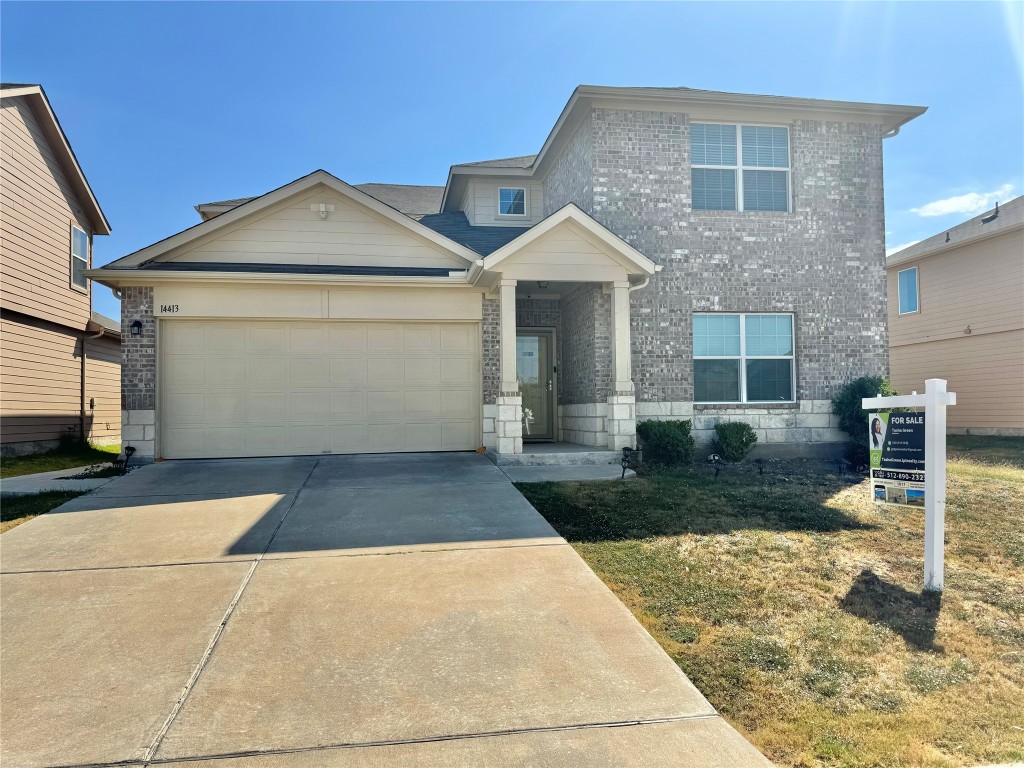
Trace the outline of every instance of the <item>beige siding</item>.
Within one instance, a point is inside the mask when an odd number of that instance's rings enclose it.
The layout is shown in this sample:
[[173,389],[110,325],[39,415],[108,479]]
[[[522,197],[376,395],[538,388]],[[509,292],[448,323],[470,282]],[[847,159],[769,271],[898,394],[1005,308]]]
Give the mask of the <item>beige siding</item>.
[[[958,405],[949,411],[950,430],[983,429],[1024,429],[1024,232],[1018,229],[987,239],[888,268],[891,379],[898,390],[906,392],[923,390],[926,378],[945,378],[958,397]],[[918,267],[920,312],[900,316],[898,312],[898,271]]]
[[[79,334],[40,323],[24,323],[4,318],[0,323],[0,437],[4,444],[57,440],[69,426],[78,429],[81,422],[81,343]],[[87,342],[86,377],[87,419],[86,427],[91,439],[101,442],[117,442],[120,430],[120,375],[119,344],[110,340],[98,339]],[[96,398],[96,409],[88,409],[88,398]]]
[[[177,261],[240,262],[366,266],[393,266],[465,269],[467,262],[445,252],[426,238],[420,238],[372,211],[332,191],[323,188],[299,196],[187,246],[167,258]],[[312,207],[321,203],[334,207],[323,220]]]
[[121,415],[120,381],[121,361],[121,347],[118,341],[105,336],[86,341],[86,393],[87,421],[90,441],[99,444],[120,443]]
[[965,336],[935,341],[894,347],[891,351],[892,382],[899,392],[923,391],[925,379],[944,378],[948,380],[948,388],[957,394],[957,405],[948,410],[948,427],[956,432],[971,428],[1024,430],[1024,330]]
[[31,108],[23,97],[3,98],[0,113],[0,211],[0,303],[4,308],[76,328],[85,328],[90,316],[90,293],[71,288],[70,280],[70,258],[71,224],[75,223],[89,234],[91,229],[64,172],[43,135]]
[[607,282],[628,280],[630,268],[622,259],[600,243],[591,235],[572,223],[563,222],[510,256],[494,268],[505,278],[523,280],[544,280],[567,281],[578,280],[581,274],[585,274],[588,280]]
[[[474,179],[467,185],[467,191],[462,207],[472,225],[479,226],[498,226],[529,227],[544,219],[543,186],[541,182],[513,178],[494,181],[490,180]],[[501,187],[525,188],[527,192],[526,217],[504,217],[497,215],[498,192]]]

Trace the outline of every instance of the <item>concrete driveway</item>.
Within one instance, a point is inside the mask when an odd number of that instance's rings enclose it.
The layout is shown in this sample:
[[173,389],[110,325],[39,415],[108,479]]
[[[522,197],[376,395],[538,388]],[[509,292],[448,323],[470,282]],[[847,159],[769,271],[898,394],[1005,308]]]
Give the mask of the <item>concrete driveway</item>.
[[145,467],[3,535],[0,545],[0,723],[0,763],[13,766],[174,764],[199,768],[409,766],[765,766],[769,763],[725,723],[612,593],[486,458],[473,454],[410,455],[169,462]]

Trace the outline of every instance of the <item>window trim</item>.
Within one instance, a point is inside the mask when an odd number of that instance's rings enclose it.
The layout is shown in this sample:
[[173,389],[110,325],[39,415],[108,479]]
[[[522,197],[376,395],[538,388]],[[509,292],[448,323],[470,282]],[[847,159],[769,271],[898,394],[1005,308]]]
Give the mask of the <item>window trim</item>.
[[[897,271],[897,294],[898,316],[918,314],[921,312],[920,283],[920,273],[917,265]],[[916,309],[903,312],[900,287],[900,275],[909,271],[914,271],[914,287],[916,303]]]
[[[83,276],[84,284],[82,285],[77,284],[74,279],[74,263],[76,259],[85,262],[84,269],[89,269],[91,253],[91,237],[88,231],[71,221],[70,228],[69,257],[69,286],[76,291],[85,294],[89,294],[89,278]],[[75,255],[74,250],[75,234],[76,230],[85,236],[86,246],[86,251],[85,258],[82,259]]]
[[[691,211],[695,213],[744,213],[789,214],[794,212],[792,180],[792,137],[791,126],[787,125],[767,123],[752,123],[698,120],[691,120],[689,125],[690,145],[691,189]],[[707,165],[692,163],[692,124],[733,126],[736,131],[737,164],[733,166],[725,165]],[[735,210],[707,209],[696,209],[692,207],[692,172],[694,168],[717,170],[731,170],[735,172],[737,201]],[[787,180],[787,207],[785,211],[765,211],[757,210],[747,211],[744,206],[743,170],[764,170],[785,171]],[[743,160],[742,127],[785,128],[787,137],[787,155],[789,163],[786,167],[744,166]]]
[[[699,356],[691,352],[691,360],[737,360],[739,364],[739,391],[740,399],[735,401],[699,401],[694,397],[693,402],[695,406],[749,405],[782,404],[793,404],[797,402],[796,333],[795,312],[772,312],[756,311],[746,312],[694,312],[692,317],[717,315],[728,316],[738,316],[740,320],[740,356],[723,355],[719,356]],[[789,317],[791,321],[792,351],[791,355],[766,355],[746,356],[746,318],[753,315],[762,316],[769,315]],[[791,372],[791,400],[747,400],[747,381],[746,364],[748,360],[789,360]],[[693,325],[691,321],[691,346],[694,338]]]
[[[530,217],[530,206],[529,191],[528,187],[512,186],[502,186],[500,185],[496,187],[495,196],[495,219],[526,219]],[[523,191],[523,200],[524,210],[522,214],[506,213],[501,213],[501,194],[502,190]]]

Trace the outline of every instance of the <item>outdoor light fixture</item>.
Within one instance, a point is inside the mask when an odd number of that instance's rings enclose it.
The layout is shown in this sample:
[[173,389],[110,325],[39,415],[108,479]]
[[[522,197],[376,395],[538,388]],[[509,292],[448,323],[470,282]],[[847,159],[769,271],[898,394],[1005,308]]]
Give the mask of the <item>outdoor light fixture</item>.
[[141,335],[143,326],[141,320],[134,320],[130,327],[130,332],[132,337],[136,337]]
[[538,281],[537,284],[540,289],[545,289],[548,287],[549,283],[548,281]]

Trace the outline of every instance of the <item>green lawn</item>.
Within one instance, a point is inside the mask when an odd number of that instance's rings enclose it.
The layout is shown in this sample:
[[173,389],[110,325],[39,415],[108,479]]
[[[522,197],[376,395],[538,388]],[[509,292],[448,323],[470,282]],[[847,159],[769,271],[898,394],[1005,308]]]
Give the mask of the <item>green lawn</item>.
[[940,597],[922,594],[923,510],[873,506],[867,480],[838,474],[764,475],[727,468],[717,481],[703,467],[624,482],[526,484],[519,488],[627,605],[724,716],[780,766],[941,767],[1024,761],[1024,496],[1023,439],[975,443],[973,439],[957,442],[958,457],[950,462],[947,513],[946,591]]
[[39,515],[47,512],[84,493],[83,491],[48,491],[40,493],[15,496],[5,496],[0,503],[0,534]]
[[13,457],[3,457],[0,461],[0,479],[36,473],[54,471],[111,461],[116,457],[120,450],[120,445],[90,446],[63,448],[44,453]]

